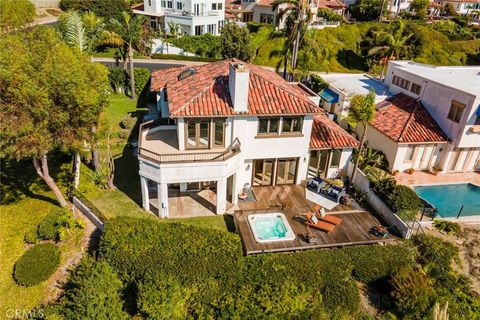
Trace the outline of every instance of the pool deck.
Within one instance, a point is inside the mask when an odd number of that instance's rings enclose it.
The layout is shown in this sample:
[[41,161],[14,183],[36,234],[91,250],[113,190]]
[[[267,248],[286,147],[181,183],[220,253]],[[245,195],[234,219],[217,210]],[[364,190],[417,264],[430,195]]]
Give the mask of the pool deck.
[[[375,236],[370,232],[371,227],[381,224],[388,226],[381,218],[369,212],[354,210],[350,207],[345,205],[337,205],[330,213],[342,219],[342,223],[329,233],[305,226],[303,217],[295,216],[304,214],[309,210],[313,211],[314,203],[305,198],[305,189],[302,185],[295,186],[257,187],[252,188],[258,201],[245,203],[239,203],[240,210],[234,211],[234,222],[241,239],[245,255],[262,253],[298,251],[312,249],[340,247],[354,245],[385,243],[397,240],[396,236],[392,235],[388,238],[382,239]],[[283,212],[287,219],[296,237],[295,240],[261,243],[256,242],[247,219],[248,215],[253,214],[271,213],[272,212]],[[304,237],[309,231],[316,239],[316,243],[308,243]]]
[[402,172],[398,173],[395,177],[397,183],[411,187],[415,186],[426,185],[440,185],[451,184],[470,183],[475,185],[480,186],[480,172],[452,173],[439,174],[436,176],[428,172],[424,171],[416,171],[412,174]]

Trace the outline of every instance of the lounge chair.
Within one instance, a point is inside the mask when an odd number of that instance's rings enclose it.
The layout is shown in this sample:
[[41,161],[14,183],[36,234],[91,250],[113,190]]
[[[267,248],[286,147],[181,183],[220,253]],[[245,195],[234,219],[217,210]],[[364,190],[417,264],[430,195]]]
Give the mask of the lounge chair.
[[333,224],[328,223],[318,220],[310,211],[305,215],[307,219],[305,222],[305,225],[314,228],[324,231],[329,232],[333,231],[335,227]]
[[316,193],[321,193],[322,189],[326,187],[327,185],[325,181],[319,177],[317,177],[312,179],[311,179],[307,185],[307,188]]
[[346,194],[346,188],[343,188],[332,185],[325,193],[325,195],[332,199],[336,202],[338,203]]
[[325,209],[320,206],[321,205],[316,205],[314,208],[317,218],[326,222],[330,223],[334,225],[338,225],[342,223],[342,219],[334,216],[334,215],[327,214],[325,213]]

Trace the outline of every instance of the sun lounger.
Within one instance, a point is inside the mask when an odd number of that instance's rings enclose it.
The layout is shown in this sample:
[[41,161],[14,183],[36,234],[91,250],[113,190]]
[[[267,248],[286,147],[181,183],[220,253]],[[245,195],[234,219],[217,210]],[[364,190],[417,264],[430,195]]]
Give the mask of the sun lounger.
[[324,231],[329,232],[333,231],[335,227],[333,224],[327,223],[323,221],[318,220],[311,212],[307,212],[306,216],[307,220],[305,223],[305,225]]
[[314,208],[317,218],[326,222],[336,225],[338,225],[342,223],[342,219],[334,216],[335,215],[326,214],[324,208],[323,209],[320,205],[316,205]]

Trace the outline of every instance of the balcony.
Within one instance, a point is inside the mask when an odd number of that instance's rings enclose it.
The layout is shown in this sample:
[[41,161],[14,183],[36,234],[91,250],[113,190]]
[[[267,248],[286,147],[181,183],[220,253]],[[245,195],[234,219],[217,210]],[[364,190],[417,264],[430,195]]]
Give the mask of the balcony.
[[238,140],[234,141],[231,146],[227,148],[215,149],[215,151],[210,151],[210,149],[202,150],[179,150],[177,130],[175,126],[161,126],[152,121],[148,121],[140,126],[139,139],[139,146],[138,157],[159,164],[191,163],[202,162],[219,162],[228,160],[240,152],[240,144]]
[[187,11],[181,10],[174,10],[172,9],[168,11],[167,12],[168,8],[164,13],[168,16],[173,16],[177,17],[181,16],[186,17],[202,17],[219,16],[219,11],[207,11],[201,12],[197,14],[194,12]]

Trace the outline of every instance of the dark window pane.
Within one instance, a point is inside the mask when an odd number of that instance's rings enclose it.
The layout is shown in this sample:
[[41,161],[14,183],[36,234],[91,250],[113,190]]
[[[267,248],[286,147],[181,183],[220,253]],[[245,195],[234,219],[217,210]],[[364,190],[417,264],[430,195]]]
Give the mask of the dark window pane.
[[215,123],[215,131],[214,142],[215,146],[223,146],[224,144],[224,121],[222,120],[216,120]]
[[274,118],[270,119],[270,124],[269,133],[278,133],[279,129],[279,119],[277,118]]
[[292,131],[292,118],[283,118],[283,121],[282,132],[287,133],[288,133]]
[[293,132],[297,132],[301,133],[302,131],[303,119],[301,118],[294,118],[293,121]]
[[259,122],[259,128],[258,132],[261,133],[268,133],[268,119],[260,119]]
[[334,149],[332,152],[332,158],[330,166],[333,167],[338,167],[340,163],[341,151],[340,149]]

